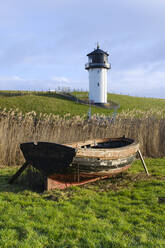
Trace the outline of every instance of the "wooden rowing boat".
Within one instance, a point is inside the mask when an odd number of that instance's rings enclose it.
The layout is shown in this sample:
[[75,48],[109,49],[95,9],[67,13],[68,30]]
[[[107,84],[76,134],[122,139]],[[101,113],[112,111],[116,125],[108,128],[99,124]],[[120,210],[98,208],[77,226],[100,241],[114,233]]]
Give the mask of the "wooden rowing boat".
[[47,178],[47,188],[48,190],[60,185],[78,185],[83,184],[87,182],[97,180],[101,178],[109,177],[115,174],[121,173],[129,168],[136,157],[137,153],[139,149],[139,143],[134,141],[135,140],[123,137],[121,138],[111,138],[91,140],[83,142],[77,142],[63,145],[54,143],[46,142],[38,142],[22,143],[20,147],[26,161],[24,165],[20,169],[12,178],[10,181],[12,183],[22,172],[26,167],[30,164],[35,168],[41,171]]

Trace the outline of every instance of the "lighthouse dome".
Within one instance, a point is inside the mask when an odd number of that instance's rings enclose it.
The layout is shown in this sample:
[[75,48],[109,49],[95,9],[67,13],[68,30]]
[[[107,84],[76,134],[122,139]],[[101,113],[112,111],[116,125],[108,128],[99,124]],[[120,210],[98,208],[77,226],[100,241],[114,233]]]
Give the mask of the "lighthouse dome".
[[95,48],[94,51],[88,54],[87,53],[88,58],[88,62],[85,66],[85,69],[89,70],[91,68],[103,68],[110,69],[110,64],[108,62],[108,58],[109,54],[106,52],[100,49],[98,45],[96,50]]

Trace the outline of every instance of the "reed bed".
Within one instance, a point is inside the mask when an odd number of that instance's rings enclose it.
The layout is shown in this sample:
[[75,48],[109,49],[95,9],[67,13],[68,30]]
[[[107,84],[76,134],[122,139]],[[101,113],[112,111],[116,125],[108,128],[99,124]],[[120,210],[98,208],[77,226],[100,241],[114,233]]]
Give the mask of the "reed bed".
[[12,110],[8,111],[4,110],[0,112],[0,165],[19,165],[23,163],[24,159],[19,148],[20,143],[26,142],[39,141],[44,141],[60,143],[66,143],[96,138],[113,137],[120,137],[124,135],[127,137],[133,138],[140,141],[141,149],[144,156],[153,157],[161,157],[165,156],[165,119],[161,115],[161,111],[153,111],[144,112],[135,110],[122,112],[116,116],[115,121],[112,117],[96,115],[93,115],[90,120],[80,116],[72,117],[68,114],[63,117],[50,114],[40,114],[38,117],[34,111],[24,114],[16,110]]

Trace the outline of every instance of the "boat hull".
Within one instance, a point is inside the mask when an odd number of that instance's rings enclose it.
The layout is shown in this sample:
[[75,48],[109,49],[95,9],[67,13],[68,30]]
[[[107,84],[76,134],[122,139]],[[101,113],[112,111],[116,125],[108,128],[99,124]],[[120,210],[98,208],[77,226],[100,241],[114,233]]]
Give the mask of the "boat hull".
[[13,183],[27,167],[30,164],[35,168],[41,171],[46,177],[46,189],[51,190],[56,188],[63,189],[68,187],[72,185],[80,185],[102,179],[110,177],[117,174],[125,171],[129,169],[133,161],[134,161],[138,152],[140,155],[139,143],[134,141],[134,140],[123,137],[119,138],[90,140],[83,142],[77,142],[63,145],[54,143],[47,142],[29,143],[22,143],[20,147],[25,159],[25,162],[22,166],[12,177],[9,181],[9,183]]
[[121,138],[116,138],[114,139],[102,139],[74,143],[62,145],[54,143],[44,142],[38,142],[37,144],[31,143],[24,143],[20,145],[20,147],[26,160],[34,167],[38,169],[43,172],[47,176],[54,175],[65,175],[73,178],[80,177],[88,177],[107,176],[124,170],[124,168],[131,164],[134,160],[136,156],[137,152],[139,148],[139,144],[131,139]]

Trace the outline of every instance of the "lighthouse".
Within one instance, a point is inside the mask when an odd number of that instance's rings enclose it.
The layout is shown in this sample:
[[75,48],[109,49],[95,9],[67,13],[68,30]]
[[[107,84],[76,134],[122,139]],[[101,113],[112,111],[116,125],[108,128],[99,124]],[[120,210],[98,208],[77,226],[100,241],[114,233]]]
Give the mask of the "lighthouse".
[[87,53],[88,58],[88,62],[85,66],[85,69],[88,70],[89,74],[89,101],[95,103],[102,104],[107,103],[107,79],[108,69],[112,68],[108,61],[108,56],[110,55],[106,52],[100,49],[99,44],[97,46],[97,49],[94,49],[94,51],[88,54]]

